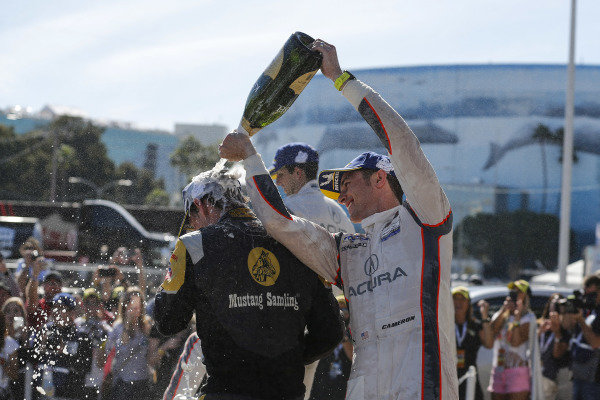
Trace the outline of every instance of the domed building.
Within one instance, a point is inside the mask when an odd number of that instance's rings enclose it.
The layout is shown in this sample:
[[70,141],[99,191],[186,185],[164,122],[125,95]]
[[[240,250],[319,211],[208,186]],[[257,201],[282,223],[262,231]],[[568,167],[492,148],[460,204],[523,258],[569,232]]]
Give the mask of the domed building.
[[[453,207],[455,226],[466,216],[480,212],[501,212],[522,209],[559,215],[562,159],[561,130],[564,125],[564,112],[567,69],[565,65],[464,65],[426,66],[353,70],[353,74],[374,88],[404,117],[420,140],[425,153],[433,165]],[[341,166],[361,152],[369,150],[381,152],[385,150],[367,124],[324,76],[318,75],[310,84],[286,114],[253,138],[267,165],[280,145],[294,141],[304,141],[314,146],[320,153],[322,169]],[[600,66],[577,66],[575,102],[573,185],[571,224],[581,248],[594,242],[596,224],[600,219]]]

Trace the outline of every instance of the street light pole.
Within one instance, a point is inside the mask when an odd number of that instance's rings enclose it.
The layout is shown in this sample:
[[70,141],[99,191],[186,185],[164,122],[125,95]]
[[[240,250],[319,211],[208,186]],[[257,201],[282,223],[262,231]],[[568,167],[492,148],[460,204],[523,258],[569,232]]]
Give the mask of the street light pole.
[[561,197],[560,232],[559,233],[559,254],[558,258],[559,282],[562,287],[566,284],[566,269],[569,259],[569,244],[571,201],[571,190],[573,147],[574,94],[575,72],[574,58],[575,54],[576,11],[576,0],[571,0],[571,7],[570,35],[569,50],[569,61],[567,73],[567,85],[565,111],[565,125],[563,143],[563,152],[562,157],[563,161],[562,172]]
[[52,146],[52,160],[51,169],[50,192],[50,202],[55,202],[56,198],[56,189],[58,166],[58,150],[59,145],[58,136],[58,132],[56,127],[51,129],[50,133],[52,136],[53,143]]
[[108,183],[100,187],[88,180],[84,178],[80,177],[69,177],[67,182],[74,184],[84,184],[92,188],[95,192],[97,198],[101,199],[104,192],[109,188],[113,186],[130,186],[134,183],[128,179],[121,179],[114,181]]

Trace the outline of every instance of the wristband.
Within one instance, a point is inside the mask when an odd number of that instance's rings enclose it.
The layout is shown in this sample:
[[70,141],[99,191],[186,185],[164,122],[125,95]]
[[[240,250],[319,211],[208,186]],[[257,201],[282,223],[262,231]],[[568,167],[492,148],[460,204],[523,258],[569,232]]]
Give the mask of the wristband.
[[350,73],[351,72],[345,71],[335,80],[334,85],[334,86],[338,91],[342,91],[342,86],[348,81],[353,79],[357,79]]

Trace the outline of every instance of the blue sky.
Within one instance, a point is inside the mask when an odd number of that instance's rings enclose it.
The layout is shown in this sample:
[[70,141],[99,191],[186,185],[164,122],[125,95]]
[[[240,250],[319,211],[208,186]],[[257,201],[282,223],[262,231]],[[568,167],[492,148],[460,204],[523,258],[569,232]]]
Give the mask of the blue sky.
[[[18,104],[38,109],[47,104],[71,106],[86,111],[90,117],[132,122],[141,126],[172,130],[174,123],[220,123],[232,128],[237,127],[248,91],[291,33],[300,30],[336,45],[343,69],[416,65],[479,63],[567,63],[570,0],[406,0],[286,1],[282,0],[244,1],[173,0],[169,2],[152,0],[54,1],[31,0],[23,2],[4,2],[0,19],[0,41],[3,50],[0,59],[0,108]],[[596,0],[579,0],[576,57],[578,63],[600,65],[600,2]]]

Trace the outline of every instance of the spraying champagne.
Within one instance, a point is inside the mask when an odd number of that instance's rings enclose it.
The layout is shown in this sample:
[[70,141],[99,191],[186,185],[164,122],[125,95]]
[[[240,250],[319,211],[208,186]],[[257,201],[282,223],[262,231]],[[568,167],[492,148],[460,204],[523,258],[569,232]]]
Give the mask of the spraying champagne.
[[[315,39],[301,32],[295,32],[288,39],[270,64],[257,80],[249,93],[238,130],[251,136],[283,115],[290,107],[321,67],[322,57],[319,52],[311,50],[310,47]],[[186,209],[186,213],[180,226],[178,237],[192,229],[188,217],[189,209]],[[222,158],[214,168],[223,169],[226,161]]]
[[246,133],[251,136],[276,120],[286,112],[319,69],[321,65],[322,58],[321,54],[310,49],[310,45],[314,42],[313,38],[301,32],[294,32],[289,38],[274,59],[258,79],[249,93],[238,131]]

